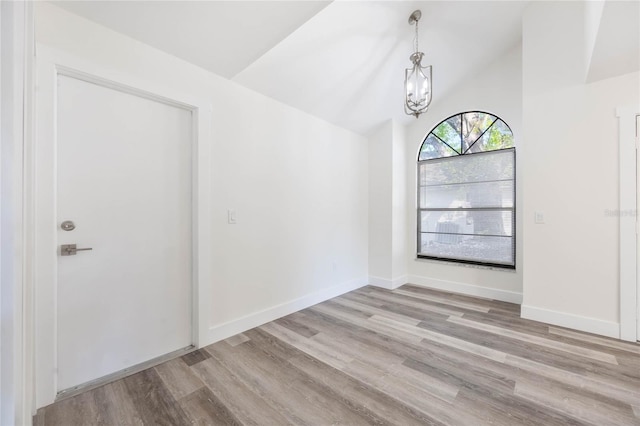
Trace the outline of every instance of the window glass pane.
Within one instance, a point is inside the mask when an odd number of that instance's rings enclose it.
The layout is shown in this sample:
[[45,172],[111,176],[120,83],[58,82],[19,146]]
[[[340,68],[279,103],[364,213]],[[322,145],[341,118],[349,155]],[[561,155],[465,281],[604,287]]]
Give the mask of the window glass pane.
[[508,180],[504,181],[496,181],[480,182],[457,184],[441,184],[420,186],[420,208],[454,208],[501,207],[513,207],[514,202],[513,197],[514,193],[513,180]]
[[513,180],[514,174],[514,153],[511,149],[506,151],[499,151],[473,155],[466,155],[447,158],[440,160],[433,160],[420,164],[419,169],[420,185],[453,184],[476,182],[495,181]]
[[495,121],[496,117],[490,114],[481,112],[470,112],[462,115],[462,125],[463,147],[463,152],[467,150]]
[[419,155],[418,170],[418,233],[419,241],[418,254],[431,257],[508,266],[515,266],[515,155],[513,134],[507,125],[492,113],[473,111],[455,115],[438,124],[424,141]]
[[419,216],[419,254],[427,256],[510,266],[514,264],[513,246],[515,229],[514,209],[515,187],[514,173],[515,169],[515,151],[511,149],[430,160],[419,164],[419,205],[421,209]]
[[461,153],[461,115],[456,115],[439,124],[431,133],[435,134],[443,141],[459,153]]
[[457,210],[455,211],[420,211],[421,220],[420,229],[421,233],[466,235],[491,236],[506,236],[511,237],[513,234],[513,210]]
[[431,134],[427,138],[422,145],[419,157],[419,161],[436,158],[448,157],[453,156],[458,154]]
[[429,256],[451,259],[456,259],[480,262],[510,265],[514,265],[514,256],[513,239],[508,237],[472,236],[431,234],[421,234],[419,254]]
[[497,120],[493,126],[475,143],[471,147],[468,152],[473,153],[503,149],[507,148],[511,148],[514,146],[513,135],[511,131],[505,123],[501,120]]

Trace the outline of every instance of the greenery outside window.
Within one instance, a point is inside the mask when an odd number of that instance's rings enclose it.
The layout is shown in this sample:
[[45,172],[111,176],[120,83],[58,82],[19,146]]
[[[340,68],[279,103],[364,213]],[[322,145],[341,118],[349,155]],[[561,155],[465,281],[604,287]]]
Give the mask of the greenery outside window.
[[507,124],[496,116],[485,112],[473,111],[456,114],[441,122],[427,135],[420,149],[418,160],[417,257],[515,269],[515,153],[513,133]]

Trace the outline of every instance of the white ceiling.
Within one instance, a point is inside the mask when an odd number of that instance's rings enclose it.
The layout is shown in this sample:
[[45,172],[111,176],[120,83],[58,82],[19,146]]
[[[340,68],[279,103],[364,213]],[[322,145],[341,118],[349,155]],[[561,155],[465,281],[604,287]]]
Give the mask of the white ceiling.
[[640,2],[634,1],[627,2],[608,2],[604,4],[588,72],[587,83],[613,77],[640,70]]
[[414,29],[406,22],[413,9],[421,9],[423,18],[420,22],[420,50],[426,53],[425,65],[433,65],[434,93],[433,102],[438,102],[448,91],[519,43],[521,39],[521,17],[527,1],[335,1],[261,1],[94,1],[54,2],[59,6],[181,58],[294,107],[356,132],[364,134],[387,119],[411,120],[403,111],[403,78],[413,47]]
[[57,1],[53,3],[67,10],[136,39],[227,78],[231,78],[244,69],[322,9],[332,2],[329,1],[104,1]]
[[416,119],[403,114],[403,89],[404,69],[410,65],[409,57],[413,50],[414,29],[406,22],[413,9],[421,9],[419,47],[426,55],[423,64],[433,66],[434,93],[432,102],[436,102],[457,84],[482,68],[520,41],[523,2],[450,2],[401,2],[334,2],[259,59],[237,75],[234,79],[244,85],[337,124],[361,133],[392,117],[405,120]]

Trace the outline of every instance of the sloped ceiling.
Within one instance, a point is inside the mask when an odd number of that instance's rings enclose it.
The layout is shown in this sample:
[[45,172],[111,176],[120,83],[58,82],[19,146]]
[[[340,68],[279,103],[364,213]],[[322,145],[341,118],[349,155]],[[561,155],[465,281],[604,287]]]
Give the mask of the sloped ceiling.
[[288,36],[301,25],[331,3],[330,1],[112,1],[89,1],[57,1],[53,3],[69,11],[129,36],[229,79],[245,68]]
[[403,87],[404,69],[410,65],[409,57],[413,50],[414,28],[408,24],[408,17],[414,9],[422,9],[419,33],[419,48],[426,54],[424,64],[433,66],[433,102],[437,102],[450,90],[521,41],[521,19],[524,3],[514,2],[449,2],[335,2],[236,76],[235,80],[246,86],[354,131],[364,133],[374,126],[390,118],[405,120],[416,119],[403,114]]
[[426,55],[424,64],[433,65],[434,93],[433,102],[437,102],[458,84],[521,42],[521,16],[527,2],[511,1],[318,1],[91,1],[53,2],[58,6],[195,64],[252,89],[345,128],[363,134],[390,118],[408,121],[412,119],[403,113],[403,75],[413,49],[414,29],[406,21],[413,10],[421,9],[419,46]]
[[601,5],[602,10],[594,44],[588,71],[587,82],[592,82],[633,72],[640,70],[640,2],[634,1],[608,1]]

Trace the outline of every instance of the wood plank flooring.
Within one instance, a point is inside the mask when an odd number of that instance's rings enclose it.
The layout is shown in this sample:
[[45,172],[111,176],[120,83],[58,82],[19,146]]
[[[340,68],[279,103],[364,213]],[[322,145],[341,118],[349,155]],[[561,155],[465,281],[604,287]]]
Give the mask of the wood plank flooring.
[[367,286],[144,371],[40,409],[34,419],[35,425],[335,425],[389,424],[394,425],[640,425],[640,345],[623,342],[521,319],[518,305],[404,285],[394,292]]

